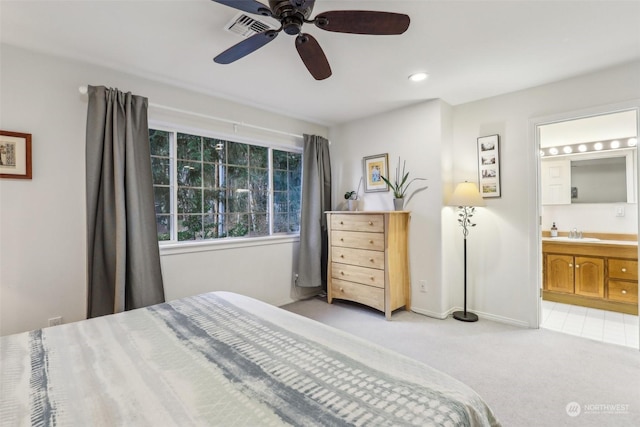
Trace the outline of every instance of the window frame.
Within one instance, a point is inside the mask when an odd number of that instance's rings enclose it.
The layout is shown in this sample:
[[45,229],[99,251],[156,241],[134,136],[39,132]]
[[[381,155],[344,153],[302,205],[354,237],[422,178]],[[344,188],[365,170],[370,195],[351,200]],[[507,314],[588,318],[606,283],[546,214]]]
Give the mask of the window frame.
[[[295,242],[299,242],[300,232],[282,232],[274,233],[274,218],[273,150],[283,151],[300,154],[301,168],[303,167],[303,150],[302,145],[287,145],[275,143],[270,141],[205,129],[186,126],[154,120],[149,120],[148,126],[150,130],[156,130],[170,133],[170,188],[171,197],[170,206],[171,240],[158,241],[161,255],[167,255],[225,249],[268,245]],[[268,148],[268,201],[269,235],[263,236],[248,236],[228,237],[213,239],[190,240],[178,241],[178,234],[177,190],[178,186],[177,167],[177,133],[183,133],[201,137],[217,139]]]

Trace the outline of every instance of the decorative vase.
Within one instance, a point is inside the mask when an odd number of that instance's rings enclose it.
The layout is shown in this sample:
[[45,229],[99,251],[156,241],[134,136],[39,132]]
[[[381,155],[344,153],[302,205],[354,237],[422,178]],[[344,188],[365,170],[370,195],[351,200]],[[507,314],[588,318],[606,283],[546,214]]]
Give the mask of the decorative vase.
[[397,211],[402,211],[404,207],[404,198],[395,198],[393,199],[394,205],[394,209]]
[[348,210],[351,211],[357,211],[358,209],[358,200],[349,199],[347,202],[348,202]]

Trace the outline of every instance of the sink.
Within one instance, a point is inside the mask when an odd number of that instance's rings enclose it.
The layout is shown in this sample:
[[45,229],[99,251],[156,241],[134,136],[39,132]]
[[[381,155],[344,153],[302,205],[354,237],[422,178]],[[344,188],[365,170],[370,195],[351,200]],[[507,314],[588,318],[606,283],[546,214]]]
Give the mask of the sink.
[[556,237],[550,238],[550,240],[555,241],[574,242],[578,243],[583,242],[591,242],[600,241],[600,239],[596,238],[589,237],[577,238],[571,238],[564,236],[560,237]]

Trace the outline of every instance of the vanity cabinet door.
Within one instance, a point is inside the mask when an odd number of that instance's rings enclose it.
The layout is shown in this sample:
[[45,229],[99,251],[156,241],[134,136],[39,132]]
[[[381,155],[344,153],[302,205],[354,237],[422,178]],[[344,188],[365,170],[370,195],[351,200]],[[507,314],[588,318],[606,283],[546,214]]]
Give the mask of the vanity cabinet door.
[[604,297],[604,285],[605,281],[604,274],[604,258],[584,257],[575,257],[575,293],[579,295],[602,298]]
[[546,256],[545,282],[545,290],[567,293],[574,293],[574,257],[570,255],[548,254]]

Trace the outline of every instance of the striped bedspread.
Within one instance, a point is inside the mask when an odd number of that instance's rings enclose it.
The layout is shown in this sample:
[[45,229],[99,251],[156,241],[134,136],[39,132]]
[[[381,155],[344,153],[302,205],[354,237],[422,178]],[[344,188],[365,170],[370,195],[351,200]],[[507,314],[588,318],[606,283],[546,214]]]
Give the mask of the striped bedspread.
[[473,390],[448,376],[413,360],[303,317],[233,293],[214,292],[115,315],[0,338],[0,423],[4,426],[32,425],[37,426],[278,426],[283,425],[306,426],[402,426],[499,426],[486,404]]

